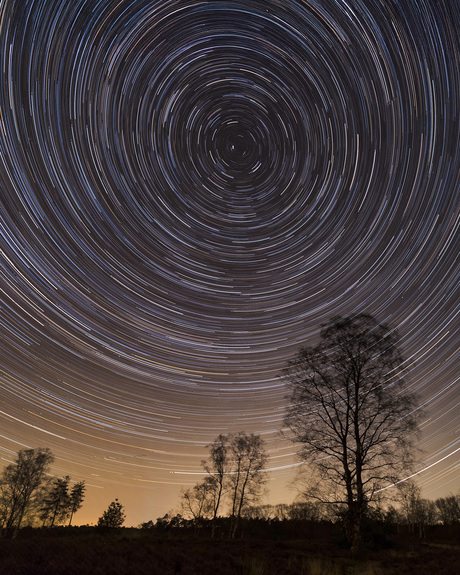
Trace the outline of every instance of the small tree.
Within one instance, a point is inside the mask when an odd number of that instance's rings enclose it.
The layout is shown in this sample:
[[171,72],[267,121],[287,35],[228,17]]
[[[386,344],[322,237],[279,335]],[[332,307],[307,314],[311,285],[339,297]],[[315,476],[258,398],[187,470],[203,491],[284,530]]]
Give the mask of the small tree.
[[173,511],[169,511],[171,512],[167,513],[162,517],[157,519],[155,524],[155,528],[163,532],[166,532],[175,529],[180,528],[184,526],[184,521],[181,514],[173,514]]
[[125,520],[126,516],[124,512],[124,508],[122,504],[116,498],[109,506],[108,508],[99,519],[97,525],[100,527],[118,528],[122,526]]
[[63,478],[56,478],[53,482],[48,492],[45,496],[42,503],[40,513],[40,517],[43,521],[44,526],[49,519],[49,527],[53,527],[55,523],[61,522],[69,515],[70,509],[70,499],[68,489],[70,478],[68,475]]
[[49,449],[25,449],[19,451],[15,463],[8,465],[4,470],[0,482],[0,503],[2,523],[2,535],[15,537],[21,525],[24,516],[33,503],[35,497],[45,481],[45,477],[54,458]]
[[69,526],[71,525],[72,519],[74,515],[82,506],[86,488],[85,481],[80,481],[74,485],[70,493],[70,500],[69,504],[70,512]]
[[209,516],[212,512],[213,503],[212,498],[212,487],[208,481],[204,480],[203,482],[196,484],[193,488],[182,491],[181,502],[181,509],[185,517],[191,517],[197,526],[201,520]]
[[361,520],[378,490],[402,478],[412,464],[415,451],[414,442],[419,417],[414,396],[406,389],[401,374],[402,358],[397,346],[398,339],[396,333],[386,325],[380,325],[371,315],[362,314],[352,317],[336,317],[322,327],[319,345],[301,348],[284,373],[291,389],[290,402],[285,421],[293,434],[293,440],[301,444],[299,456],[309,464],[311,478],[316,470],[317,484],[310,489],[310,496],[346,507],[345,524],[352,552],[359,551],[361,543]]

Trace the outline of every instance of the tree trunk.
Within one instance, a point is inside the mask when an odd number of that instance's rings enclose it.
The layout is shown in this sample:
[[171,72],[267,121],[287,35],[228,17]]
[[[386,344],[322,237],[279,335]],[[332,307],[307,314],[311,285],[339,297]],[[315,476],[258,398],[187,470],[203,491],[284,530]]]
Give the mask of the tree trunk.
[[53,516],[51,522],[50,526],[51,528],[55,525],[54,524],[56,517],[58,509],[58,504],[56,504]]
[[219,490],[216,503],[215,503],[212,521],[211,538],[215,538],[216,522],[218,510],[220,506],[220,499],[221,501],[223,486],[221,481],[219,484]]
[[234,515],[231,517],[230,526],[230,538],[233,539],[235,538],[237,530],[238,524],[238,517]]
[[352,526],[351,525],[352,530],[351,553],[355,555],[359,554],[361,550],[361,520],[360,516],[356,517],[355,516]]
[[16,525],[12,534],[12,539],[15,539],[19,531],[21,525],[25,510],[25,505],[21,510],[18,521],[17,521]]
[[347,537],[350,544],[350,549],[351,553],[355,555],[360,553],[362,544],[361,531],[361,524],[362,514],[361,509],[358,502],[354,501],[352,505],[349,508],[347,514],[346,527]]

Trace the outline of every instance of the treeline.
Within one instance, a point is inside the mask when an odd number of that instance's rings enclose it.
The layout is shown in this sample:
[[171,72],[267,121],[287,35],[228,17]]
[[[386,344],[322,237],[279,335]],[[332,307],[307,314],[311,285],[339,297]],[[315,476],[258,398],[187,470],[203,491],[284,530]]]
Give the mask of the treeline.
[[[333,526],[343,525],[346,514],[346,506],[323,501],[300,500],[290,504],[261,504],[267,475],[265,467],[267,459],[263,440],[257,435],[240,432],[235,434],[219,435],[209,447],[209,458],[202,462],[205,477],[194,486],[182,491],[177,511],[170,512],[154,521],[150,520],[138,526],[143,530],[154,530],[160,533],[184,532],[229,538],[237,536],[289,537],[320,536]],[[26,449],[18,452],[16,460],[5,468],[0,478],[0,534],[5,537],[15,537],[22,526],[45,527],[70,526],[75,514],[82,506],[85,495],[85,481],[75,482],[72,486],[70,477],[49,477],[49,470],[54,458],[49,449]],[[375,499],[366,509],[365,521],[374,526],[380,524],[400,531],[425,537],[428,527],[440,525],[458,530],[460,526],[460,494],[429,500],[421,497],[420,487],[410,479],[397,485],[392,500]],[[97,528],[117,528],[122,526],[126,517],[123,506],[116,498],[97,521]]]
[[[397,498],[390,505],[370,508],[363,521],[365,527],[363,537],[365,546],[379,548],[389,546],[402,537],[411,536],[423,539],[437,534],[444,542],[457,541],[460,527],[460,495],[452,495],[432,501],[415,496],[403,501],[398,490]],[[290,540],[306,539],[319,542],[331,541],[337,544],[346,546],[344,527],[344,509],[334,508],[325,503],[304,501],[287,504],[270,504],[258,505],[246,508],[240,517],[238,536],[247,539],[277,539]],[[190,535],[206,537],[228,538],[232,525],[231,516],[220,516],[213,520],[208,516],[194,517],[189,513],[181,513],[184,507],[180,506],[178,511],[172,511],[159,518],[142,523],[139,527],[144,531],[171,536]],[[419,492],[418,488],[412,484],[410,489]]]
[[54,456],[48,448],[42,448],[20,450],[14,462],[5,467],[0,478],[0,536],[14,538],[17,534],[22,525],[45,526],[51,527],[65,523],[70,526],[75,513],[81,508],[85,495],[85,481],[80,481],[70,486],[71,480],[70,476],[50,478],[49,473],[50,467],[54,460]]
[[413,481],[407,481],[398,485],[396,500],[396,506],[392,504],[387,507],[385,511],[380,511],[380,517],[387,522],[396,525],[407,525],[412,533],[418,531],[420,537],[424,537],[428,526],[441,524],[447,526],[456,526],[460,525],[460,493],[456,495],[451,495],[433,500],[426,499],[421,497],[421,488]]
[[[196,533],[208,532],[212,536],[235,538],[238,528],[240,536],[252,529],[266,530],[261,524],[271,524],[271,530],[292,534],[304,530],[305,524],[328,524],[345,525],[347,510],[345,503],[308,499],[308,492],[303,494],[300,500],[290,504],[260,504],[261,497],[267,493],[263,489],[268,476],[265,467],[267,459],[262,439],[257,435],[241,432],[236,434],[219,435],[209,447],[209,458],[201,462],[205,477],[194,486],[182,491],[177,511],[172,511],[154,521],[150,520],[140,525],[141,529],[154,529],[161,532],[192,531]],[[434,501],[422,498],[420,487],[411,479],[395,485],[391,499],[376,496],[367,504],[363,518],[365,522],[401,528],[410,533],[425,536],[427,527],[436,525],[460,526],[460,494],[439,498]],[[276,527],[283,522],[283,529]]]
[[[454,526],[460,526],[460,494],[429,500],[421,497],[420,487],[411,481],[400,485],[392,500],[380,505],[376,504],[368,508],[366,515],[368,521],[396,526],[406,526],[411,533],[419,533],[422,538],[425,534],[426,527],[435,525]],[[273,521],[339,522],[343,519],[344,509],[340,507],[332,507],[321,502],[310,502],[306,501],[289,504],[263,505],[248,509],[244,517],[251,519],[261,519]]]

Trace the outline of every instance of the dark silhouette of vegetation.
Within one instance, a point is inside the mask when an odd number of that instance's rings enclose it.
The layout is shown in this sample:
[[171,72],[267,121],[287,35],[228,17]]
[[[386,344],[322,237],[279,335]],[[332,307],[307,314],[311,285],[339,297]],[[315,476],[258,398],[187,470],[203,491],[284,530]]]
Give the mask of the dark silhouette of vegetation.
[[80,481],[73,486],[70,492],[69,497],[69,507],[70,511],[69,526],[71,525],[72,519],[74,515],[82,506],[83,501],[85,496],[85,492],[86,488],[85,481]]
[[230,470],[229,437],[222,434],[220,434],[213,443],[209,446],[210,450],[209,460],[201,462],[208,475],[205,479],[206,484],[209,486],[211,497],[212,520],[213,530],[213,536],[215,532],[216,521],[225,491],[226,485],[226,477]]
[[285,421],[293,436],[293,440],[301,444],[299,455],[308,465],[308,480],[307,491],[309,496],[333,504],[343,511],[347,535],[352,551],[358,552],[361,545],[361,524],[376,495],[382,488],[403,478],[413,463],[413,456],[416,452],[414,443],[419,417],[414,396],[406,389],[402,375],[402,359],[397,344],[397,334],[387,325],[380,325],[371,315],[362,314],[351,317],[336,317],[322,327],[318,345],[301,348],[295,358],[291,360],[284,374],[291,387],[290,401]]
[[[426,537],[429,531],[441,527],[446,528],[445,533],[449,533],[451,526],[460,536],[460,516],[456,515],[454,519],[443,519],[443,514],[438,511],[438,507],[446,499],[460,503],[460,494],[431,501],[420,497],[420,489],[413,481],[407,481],[405,486],[401,485],[394,495],[393,504],[387,504],[383,507],[375,506],[368,509],[363,521],[365,527],[363,538],[366,545],[371,541],[372,546],[386,545],[385,539],[388,535],[404,533],[422,539]],[[317,531],[328,525],[337,533],[337,540],[346,541],[346,534],[342,520],[346,507],[331,507],[328,503],[307,500],[286,504],[266,504],[247,507],[241,518],[241,530],[245,538],[257,536],[281,539],[312,536],[312,531]],[[170,512],[154,522],[150,520],[140,525],[143,530],[154,530],[165,533],[196,533],[196,519]],[[231,530],[232,518],[219,516],[216,520],[217,530],[222,537]],[[200,536],[212,536],[213,521],[202,517],[200,523]]]
[[[243,506],[238,528],[245,539],[227,540],[233,526],[232,515],[213,517],[212,507],[207,518],[200,513],[199,531],[193,513],[189,518],[172,513],[141,525],[139,529],[121,528],[124,518],[123,506],[116,499],[104,513],[96,527],[61,527],[51,520],[51,512],[46,528],[23,527],[14,541],[4,541],[0,548],[0,574],[47,575],[92,573],[116,575],[161,575],[168,573],[191,575],[256,575],[300,575],[313,573],[335,575],[346,573],[350,575],[426,575],[435,569],[438,575],[457,575],[460,558],[460,520],[457,512],[460,495],[447,497],[431,502],[422,499],[418,487],[410,481],[396,489],[395,507],[369,509],[363,521],[363,551],[359,559],[352,558],[346,550],[346,539],[340,520],[340,510],[318,500],[297,501],[291,504],[253,504]],[[47,494],[66,490],[57,486],[68,485],[68,477],[55,479],[47,484]],[[232,492],[227,490],[228,506],[233,502]],[[111,537],[106,537],[106,528],[111,528]],[[425,517],[422,510],[431,510]],[[213,537],[214,531],[221,537]]]
[[451,526],[460,524],[460,495],[455,496],[451,495],[446,497],[436,499],[435,503],[437,511],[439,516],[439,520],[442,524]]
[[0,515],[1,535],[11,537],[15,537],[23,524],[35,524],[40,520],[42,526],[52,527],[61,523],[70,517],[69,526],[76,511],[81,508],[84,497],[85,487],[84,481],[75,484],[69,492],[70,476],[50,480],[47,476],[54,457],[48,448],[44,449],[28,449],[19,451],[15,462],[5,468],[0,479]]
[[[122,528],[127,514],[118,499],[111,502],[94,527],[70,527],[75,513],[81,508],[86,488],[84,480],[70,486],[70,477],[47,479],[53,457],[49,449],[21,450],[15,462],[4,469],[0,482],[0,515],[2,534],[18,538],[0,544],[0,575],[14,573],[41,575],[93,573],[116,575],[178,573],[189,575],[249,575],[358,574],[425,575],[435,568],[438,575],[457,575],[460,558],[460,493],[431,501],[422,498],[418,484],[401,476],[411,468],[418,421],[415,399],[404,387],[396,334],[387,325],[379,325],[372,317],[364,314],[348,318],[336,317],[322,329],[318,346],[302,348],[284,372],[291,386],[291,402],[285,419],[294,440],[302,444],[300,455],[308,465],[308,483],[294,504],[261,504],[267,478],[265,445],[259,435],[242,433],[220,434],[209,447],[209,458],[201,463],[206,476],[193,487],[182,491],[179,510],[141,524],[139,529]],[[391,506],[380,495],[389,484],[393,484]],[[346,552],[350,549],[361,554],[359,558]],[[31,527],[36,524],[41,517],[42,529]]]
[[66,476],[63,478],[55,478],[51,484],[45,491],[40,508],[40,518],[43,522],[43,526],[53,527],[55,524],[59,524],[68,519],[70,525],[73,517],[77,510],[81,508],[84,497],[85,489],[85,482],[81,481],[77,483],[69,490],[70,476]]
[[230,446],[233,464],[232,472],[229,477],[231,504],[231,525],[230,536],[234,538],[240,521],[243,510],[256,503],[259,499],[263,485],[267,479],[266,474],[262,473],[266,464],[267,459],[260,436],[252,434],[248,435],[240,433],[231,437]]
[[[3,541],[0,547],[0,575],[16,573],[24,575],[79,575],[83,573],[103,575],[160,575],[176,573],[182,575],[312,575],[415,575],[457,575],[460,556],[458,526],[432,525],[427,528],[425,538],[421,540],[417,531],[412,535],[408,525],[388,523],[384,516],[367,517],[363,529],[363,551],[359,558],[351,557],[345,546],[346,542],[341,525],[337,521],[294,518],[290,519],[275,519],[274,515],[298,517],[310,516],[313,505],[319,507],[318,513],[327,513],[328,506],[309,502],[278,506],[252,506],[250,510],[254,517],[241,516],[241,526],[245,539],[212,538],[212,519],[206,520],[199,537],[196,536],[193,518],[188,520],[176,515],[166,517],[156,523],[149,521],[140,529],[116,528],[110,537],[96,527],[59,527],[39,529],[23,528],[14,541]],[[217,534],[228,533],[230,517],[217,517]]]
[[443,542],[443,535],[432,534],[422,545],[419,540],[404,536],[395,542],[391,550],[370,551],[358,559],[352,557],[336,543],[333,526],[313,525],[309,532],[286,539],[275,539],[265,532],[263,538],[256,536],[239,540],[198,538],[192,533],[168,537],[154,529],[146,530],[122,528],[111,537],[107,537],[96,528],[56,527],[47,531],[39,530],[24,531],[13,541],[2,541],[9,544],[1,549],[0,574],[43,575],[75,575],[88,574],[109,575],[235,575],[345,575],[430,575],[435,572],[439,575],[458,575],[459,551]]
[[447,497],[439,498],[434,501],[422,498],[420,488],[412,479],[401,483],[397,487],[397,494],[394,500],[394,505],[389,505],[383,514],[382,519],[385,523],[395,525],[399,530],[402,526],[412,534],[418,534],[420,538],[426,537],[427,530],[432,527],[438,525],[442,525],[447,527],[454,526],[460,529],[460,493],[457,496],[451,495]]
[[203,480],[192,488],[182,492],[181,499],[181,511],[187,517],[192,518],[196,527],[200,527],[204,520],[211,520],[214,534],[216,529],[219,510],[223,507],[223,499],[227,499],[230,520],[229,536],[234,539],[242,516],[248,508],[257,503],[262,493],[263,486],[267,479],[267,474],[263,472],[267,461],[262,439],[257,435],[240,432],[236,434],[220,435],[210,447],[210,455],[208,460],[202,462],[204,468],[208,475]]
[[40,510],[40,517],[43,521],[44,527],[49,521],[49,526],[53,527],[55,523],[59,523],[68,517],[70,508],[70,500],[68,490],[70,479],[69,475],[62,478],[56,478],[44,498]]
[[124,522],[126,517],[123,505],[116,499],[112,502],[111,502],[108,508],[98,520],[98,527],[111,528],[118,528],[122,526]]
[[181,497],[182,502],[181,507],[184,513],[191,516],[197,528],[199,527],[203,519],[209,517],[213,510],[213,497],[214,493],[212,490],[214,486],[210,481],[204,481],[203,482],[196,484],[193,488],[183,491]]
[[15,462],[7,466],[3,471],[0,481],[0,515],[2,526],[1,532],[3,536],[15,537],[20,529],[24,516],[36,502],[36,498],[41,495],[40,490],[43,486],[45,475],[54,459],[49,449],[25,449],[19,451]]

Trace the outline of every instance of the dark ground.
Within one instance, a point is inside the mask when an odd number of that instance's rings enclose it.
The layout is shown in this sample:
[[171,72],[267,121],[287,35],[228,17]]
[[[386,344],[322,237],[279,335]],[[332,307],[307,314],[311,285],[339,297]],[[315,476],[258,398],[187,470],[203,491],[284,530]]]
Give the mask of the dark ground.
[[277,538],[225,540],[180,533],[159,533],[155,530],[121,529],[114,532],[103,532],[88,527],[47,530],[25,530],[14,540],[0,539],[0,575],[211,575],[426,575],[460,575],[460,542],[454,533],[445,538],[440,530],[435,530],[423,540],[403,534],[377,535],[359,559],[351,558],[334,530],[320,529],[311,538],[298,540]]

